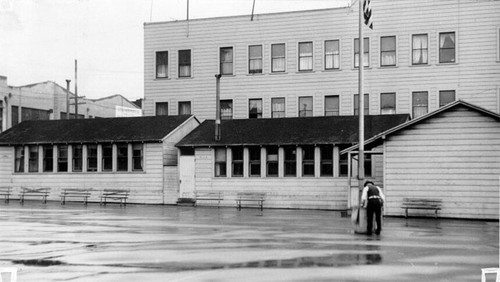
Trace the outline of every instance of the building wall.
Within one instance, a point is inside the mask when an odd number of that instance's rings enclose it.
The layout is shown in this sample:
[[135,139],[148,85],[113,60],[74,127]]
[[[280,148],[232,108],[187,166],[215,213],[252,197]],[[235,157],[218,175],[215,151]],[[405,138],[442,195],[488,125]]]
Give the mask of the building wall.
[[[353,52],[354,38],[358,38],[358,5],[350,8],[258,15],[251,22],[249,16],[244,16],[204,19],[184,21],[144,24],[144,67],[145,97],[143,109],[145,115],[154,115],[156,102],[169,102],[169,114],[178,114],[178,101],[191,101],[192,113],[202,119],[215,117],[215,74],[219,74],[219,47],[233,47],[234,59],[234,75],[221,77],[221,99],[233,99],[233,118],[248,118],[248,99],[263,98],[263,117],[271,117],[271,97],[286,97],[286,117],[298,116],[298,96],[314,96],[314,116],[324,116],[324,95],[340,95],[340,115],[353,115],[353,96],[357,91],[357,70],[353,66],[354,57]],[[439,90],[455,90],[456,97],[492,111],[499,112],[500,91],[499,34],[500,20],[498,13],[500,1],[470,1],[466,0],[422,1],[401,0],[397,1],[371,1],[375,30],[365,29],[364,35],[370,39],[370,67],[365,70],[365,93],[369,93],[370,114],[380,114],[380,93],[396,92],[396,113],[411,113],[413,91],[428,91],[428,112],[439,107]],[[443,64],[439,62],[439,32],[456,32],[456,62]],[[412,34],[427,33],[429,41],[428,49],[429,61],[428,65],[412,65]],[[340,39],[340,69],[332,71],[324,70],[324,40]],[[396,67],[380,67],[381,36],[396,36]],[[313,61],[313,71],[298,72],[298,42],[312,41],[314,46]],[[271,73],[271,44],[286,43],[286,73]],[[248,45],[263,45],[263,74],[248,74]],[[155,55],[156,51],[169,51],[169,79],[155,79]],[[178,78],[178,50],[191,49],[192,78]]]
[[124,97],[120,95],[113,95],[105,98],[89,100],[86,100],[88,110],[87,113],[89,117],[112,117],[135,116],[141,116],[142,114],[141,109],[136,105]]
[[[443,200],[443,208],[438,214],[443,217],[465,218],[498,219],[499,213],[500,161],[500,125],[499,121],[483,114],[461,107],[456,110],[444,112],[435,117],[421,122],[396,134],[389,136],[385,142],[385,178],[384,183],[386,195],[386,213],[390,215],[403,215],[404,211],[400,207],[404,197],[423,197]],[[418,210],[410,210],[411,214],[419,214]],[[428,210],[420,213],[430,214]]]
[[162,143],[144,143],[144,171],[140,172],[79,172],[69,173],[65,172],[57,173],[14,173],[14,147],[0,147],[0,186],[11,186],[14,190],[11,198],[16,199],[19,197],[20,187],[24,186],[29,187],[50,187],[51,189],[49,200],[60,201],[59,195],[63,188],[91,188],[95,190],[89,200],[90,201],[100,202],[100,190],[116,188],[121,189],[130,189],[130,197],[128,202],[133,203],[138,203],[159,204],[163,203],[163,182]]

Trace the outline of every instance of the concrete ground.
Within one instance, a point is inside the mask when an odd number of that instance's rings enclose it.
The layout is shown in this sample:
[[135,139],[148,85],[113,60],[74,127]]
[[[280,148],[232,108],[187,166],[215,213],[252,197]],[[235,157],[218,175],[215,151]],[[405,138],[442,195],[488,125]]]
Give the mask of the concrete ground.
[[90,204],[86,207],[78,203],[71,203],[64,206],[52,201],[46,205],[30,200],[22,206],[15,200],[8,204],[0,203],[0,267],[18,267],[18,281],[279,281],[480,281],[481,268],[499,267],[499,222],[421,218],[386,218],[381,236],[354,235],[350,219],[337,212],[329,211],[235,209],[225,208],[128,205],[125,209],[113,204],[102,208],[97,204]]

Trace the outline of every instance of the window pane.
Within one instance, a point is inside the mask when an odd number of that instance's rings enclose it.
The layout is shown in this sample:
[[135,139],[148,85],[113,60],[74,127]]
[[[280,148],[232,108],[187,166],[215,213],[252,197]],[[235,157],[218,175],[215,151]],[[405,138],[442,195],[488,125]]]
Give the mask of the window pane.
[[339,44],[339,40],[328,40],[330,41],[325,41],[325,69],[338,69],[340,66],[340,59]]
[[440,91],[439,94],[439,106],[441,107],[445,105],[455,101],[455,91],[453,90],[448,90],[446,91]]
[[113,149],[111,144],[103,144],[102,147],[102,170],[105,171],[111,171],[113,168]]
[[272,50],[271,49],[272,55],[271,53],[272,59],[272,72],[284,72],[285,70],[285,44],[273,44],[271,48]]
[[36,145],[32,146],[29,146],[29,172],[38,172],[38,146]]
[[25,156],[24,146],[16,146],[15,149],[15,172],[24,172],[24,154]]
[[91,172],[93,171],[97,171],[97,145],[91,144],[93,145],[87,145],[87,171]]
[[262,118],[262,99],[250,99],[249,102],[249,118]]
[[313,46],[312,42],[301,42],[303,43],[299,43],[299,70],[312,70],[313,68]]
[[260,45],[256,45],[252,46],[249,46],[249,73],[262,73],[262,46]]
[[381,108],[381,114],[395,114],[396,112],[396,94],[394,93],[381,93],[381,100],[380,104]]
[[232,176],[243,176],[243,147],[233,147],[231,148],[232,156]]
[[133,155],[132,153],[133,160],[132,165],[133,165],[132,169],[135,171],[142,171],[143,169],[143,144],[134,144],[132,145],[132,149]]
[[428,112],[428,92],[414,92],[412,93],[413,111],[413,118],[416,118],[425,114]]
[[168,102],[157,102],[156,105],[156,116],[164,115],[168,115]]
[[216,148],[215,151],[215,176],[218,177],[225,177],[226,175],[226,148]]
[[413,35],[412,38],[412,64],[427,64],[428,62],[428,38],[427,34],[422,34],[418,35]]
[[67,172],[68,170],[68,146],[66,145],[58,145],[58,167],[57,171],[60,172]]
[[325,116],[338,116],[339,114],[339,96],[326,96],[325,99]]
[[72,146],[73,152],[72,151],[73,156],[72,171],[77,172],[81,172],[82,170],[83,145],[74,145]]
[[285,147],[284,149],[285,169],[285,176],[296,176],[296,147]]
[[231,47],[223,47],[225,48],[220,48],[220,73],[223,75],[232,75],[233,73],[233,48]]
[[232,119],[233,115],[233,107],[232,100],[221,100],[220,103],[221,119]]
[[303,176],[314,176],[315,172],[315,147],[313,146],[303,146],[302,149],[302,172]]
[[53,172],[53,146],[51,145],[44,145],[43,148],[43,171],[46,172]]
[[396,65],[396,43],[395,36],[391,36],[387,37],[381,37],[381,65],[384,66],[392,66]]
[[299,97],[299,117],[306,117],[313,116],[313,98],[311,97]]
[[128,171],[128,144],[117,144],[117,171]]
[[179,115],[190,115],[191,113],[191,102],[179,102]]
[[278,147],[272,146],[266,148],[267,158],[267,176],[278,176]]
[[168,76],[167,72],[168,70],[168,52],[164,51],[166,52],[156,52],[156,77],[159,78],[167,78]]
[[255,147],[249,147],[249,172],[250,176],[260,176],[261,174],[261,148],[259,147],[253,146]]
[[323,176],[333,176],[333,146],[331,145],[324,145],[320,147],[321,163],[320,175]]

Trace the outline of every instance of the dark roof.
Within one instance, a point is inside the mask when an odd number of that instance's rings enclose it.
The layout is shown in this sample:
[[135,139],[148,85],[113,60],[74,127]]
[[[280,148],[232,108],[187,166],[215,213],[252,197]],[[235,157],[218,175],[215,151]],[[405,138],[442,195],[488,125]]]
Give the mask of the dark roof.
[[130,142],[134,141],[147,142],[159,142],[171,132],[193,116],[183,115],[185,116],[158,116],[118,118],[88,119],[53,120],[33,121],[25,121],[0,134],[0,145],[32,144],[81,143],[108,142]]
[[[416,124],[434,117],[443,112],[462,107],[473,110],[496,119],[498,121],[500,121],[500,114],[492,112],[483,108],[466,102],[461,100],[457,100],[442,107],[432,112],[426,114],[417,118],[410,120],[404,123],[379,133],[366,140],[364,145],[369,148],[377,145],[387,136],[405,129]],[[351,147],[344,149],[341,154],[357,149],[358,145],[356,144]]]
[[[190,147],[228,145],[282,145],[315,144],[353,144],[358,142],[358,136],[359,116],[329,116],[324,117],[281,118],[265,119],[245,119],[223,120],[221,123],[221,140],[216,142],[214,137],[215,133],[215,124],[214,120],[206,120],[177,144],[180,147]],[[371,115],[365,116],[365,137],[369,138],[377,134],[407,121],[409,118],[409,114],[398,114],[396,115]]]

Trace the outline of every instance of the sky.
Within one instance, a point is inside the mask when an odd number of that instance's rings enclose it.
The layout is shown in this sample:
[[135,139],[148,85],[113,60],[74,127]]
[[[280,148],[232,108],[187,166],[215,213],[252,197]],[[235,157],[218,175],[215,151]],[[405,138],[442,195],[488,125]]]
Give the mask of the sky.
[[[144,92],[143,63],[143,23],[150,22],[185,20],[187,15],[187,0],[0,0],[0,76],[6,76],[8,85],[19,86],[52,80],[66,89],[66,79],[71,79],[71,92],[75,89],[75,59],[77,62],[77,83],[78,95],[93,99],[119,94],[132,101],[143,97]],[[189,0],[189,19],[251,14],[253,0]],[[348,5],[349,0],[255,0],[255,14],[329,8]]]

